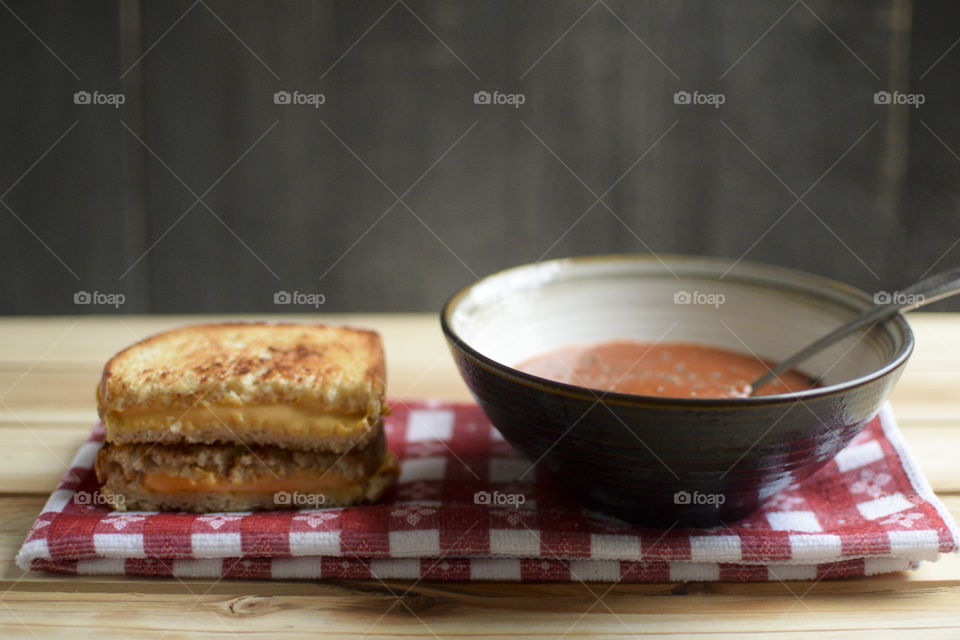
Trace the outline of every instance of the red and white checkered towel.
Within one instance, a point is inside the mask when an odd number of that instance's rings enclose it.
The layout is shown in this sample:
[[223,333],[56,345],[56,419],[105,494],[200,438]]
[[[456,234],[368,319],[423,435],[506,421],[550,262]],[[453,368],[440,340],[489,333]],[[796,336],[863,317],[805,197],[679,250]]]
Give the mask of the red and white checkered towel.
[[546,581],[751,581],[853,577],[909,569],[957,548],[957,527],[908,454],[890,409],[885,408],[843,452],[810,479],[769,499],[757,513],[726,528],[661,530],[635,527],[583,510],[547,475],[513,450],[475,406],[422,402],[396,405],[385,423],[389,446],[401,459],[402,475],[378,505],[338,509],[215,514],[113,512],[101,505],[92,464],[105,432],[97,426],[46,503],[16,558],[20,568],[82,574],[116,574],[219,578],[345,578]]

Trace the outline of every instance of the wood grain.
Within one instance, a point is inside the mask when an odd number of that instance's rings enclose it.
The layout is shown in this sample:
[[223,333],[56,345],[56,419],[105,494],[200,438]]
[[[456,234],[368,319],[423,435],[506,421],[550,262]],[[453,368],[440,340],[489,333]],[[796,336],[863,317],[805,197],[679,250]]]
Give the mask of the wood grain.
[[[935,639],[960,636],[960,556],[950,556],[914,571],[856,580],[746,584],[593,584],[415,583],[398,581],[213,581],[92,576],[74,577],[20,571],[12,560],[47,495],[96,418],[92,391],[103,363],[114,351],[151,332],[205,318],[167,317],[0,319],[0,629],[0,638],[77,636],[78,630],[105,638],[156,637],[229,637],[254,633],[280,637],[448,637],[481,638],[630,637],[637,634],[659,638],[781,637],[898,638],[913,631]],[[955,462],[960,436],[960,396],[956,391],[960,366],[960,314],[911,314],[919,345],[894,396],[894,407],[909,445],[931,483],[955,517],[960,517],[960,471]],[[434,314],[305,316],[301,318],[371,327],[384,333],[392,398],[436,397],[465,400],[470,396],[454,370]]]
[[[454,3],[441,0],[410,0],[407,4],[425,24],[394,2],[301,1],[280,4],[140,0],[83,5],[10,0],[6,3],[80,78],[76,78],[19,22],[4,11],[0,73],[7,78],[32,78],[37,87],[1,102],[0,192],[5,191],[73,121],[77,127],[4,198],[6,203],[78,275],[75,279],[8,210],[0,211],[0,270],[18,275],[0,281],[2,313],[86,313],[71,303],[77,289],[123,292],[128,312],[273,310],[272,292],[317,287],[327,296],[326,309],[435,310],[452,291],[481,274],[539,258],[616,251],[697,253],[772,262],[832,276],[871,290],[902,286],[930,268],[960,234],[956,210],[960,140],[954,111],[958,57],[950,53],[960,19],[957,3],[880,0],[866,4],[748,0],[737,2],[529,2]],[[421,220],[399,205],[380,220],[394,196],[351,154],[352,150],[395,194],[403,193],[475,121],[473,131],[403,199]],[[921,110],[874,106],[873,92],[909,88],[926,94]],[[96,110],[69,99],[79,87],[126,94],[123,108]],[[524,93],[528,101],[519,109],[474,105],[471,96],[479,89]],[[323,108],[283,108],[271,100],[278,89],[325,93]],[[677,91],[723,92],[727,102],[719,109],[675,105]],[[233,233],[201,205],[178,218],[220,175],[224,176],[204,200]],[[277,126],[231,171],[224,173],[274,122]],[[527,125],[570,167],[575,177],[526,129]],[[676,121],[677,126],[639,162],[631,166]],[[957,265],[956,248],[940,264]],[[618,178],[601,205],[588,209]],[[848,153],[844,152],[875,122],[874,128]],[[724,123],[762,160],[742,146]]]

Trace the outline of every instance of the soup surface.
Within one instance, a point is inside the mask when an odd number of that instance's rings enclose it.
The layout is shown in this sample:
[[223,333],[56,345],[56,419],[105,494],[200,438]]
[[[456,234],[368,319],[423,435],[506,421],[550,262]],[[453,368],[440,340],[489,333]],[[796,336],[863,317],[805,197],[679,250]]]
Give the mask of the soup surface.
[[[686,343],[647,344],[630,341],[611,341],[594,345],[573,345],[532,358],[516,367],[522,371],[545,378],[604,391],[653,396],[691,398],[732,398],[749,396],[751,382],[768,371],[772,364],[751,356],[720,348]],[[805,390],[816,386],[812,380],[797,371],[790,371],[760,389],[758,395],[767,395]]]

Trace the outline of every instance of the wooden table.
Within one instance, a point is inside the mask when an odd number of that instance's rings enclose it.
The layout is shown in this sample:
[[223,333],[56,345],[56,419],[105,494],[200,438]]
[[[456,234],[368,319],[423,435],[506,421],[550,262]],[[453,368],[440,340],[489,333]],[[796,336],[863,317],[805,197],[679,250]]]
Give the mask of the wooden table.
[[[290,582],[135,579],[113,576],[76,577],[22,572],[12,560],[41,506],[95,420],[94,388],[104,361],[120,348],[158,330],[208,318],[162,317],[0,318],[0,637],[91,636],[113,638],[267,635],[271,637],[350,637],[369,636],[459,637],[578,636],[729,637],[737,634],[786,638],[822,635],[847,638],[906,637],[910,630],[924,631],[925,637],[960,638],[960,556],[952,555],[915,571],[856,580],[749,584],[577,584],[427,583],[359,581]],[[909,318],[918,338],[917,350],[892,399],[908,444],[931,483],[956,518],[960,512],[960,314],[913,314]],[[324,321],[371,327],[381,331],[386,341],[391,397],[463,400],[470,398],[452,364],[434,314],[323,316]]]

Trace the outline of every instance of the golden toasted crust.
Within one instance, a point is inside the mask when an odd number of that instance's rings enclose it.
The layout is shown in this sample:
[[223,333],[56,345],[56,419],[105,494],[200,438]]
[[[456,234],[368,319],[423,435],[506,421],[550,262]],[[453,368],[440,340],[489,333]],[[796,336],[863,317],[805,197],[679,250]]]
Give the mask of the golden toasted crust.
[[[218,323],[184,327],[152,336],[118,353],[106,364],[97,393],[99,414],[107,429],[107,441],[192,441],[177,434],[182,431],[178,418],[192,409],[194,418],[207,407],[214,408],[196,429],[203,434],[193,441],[232,441],[245,429],[272,434],[257,441],[282,445],[288,437],[302,442],[313,437],[334,441],[341,439],[357,445],[368,440],[384,409],[385,367],[381,340],[376,332],[318,324],[268,323]],[[217,410],[278,407],[297,408],[305,415],[319,418],[285,434],[285,418],[229,421],[212,415]],[[163,420],[141,419],[152,414],[164,414]]]

